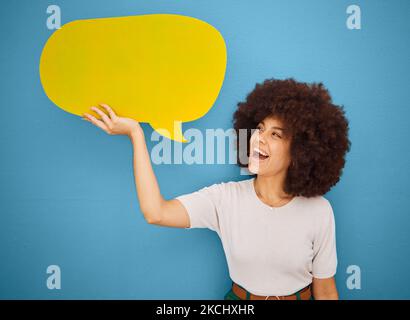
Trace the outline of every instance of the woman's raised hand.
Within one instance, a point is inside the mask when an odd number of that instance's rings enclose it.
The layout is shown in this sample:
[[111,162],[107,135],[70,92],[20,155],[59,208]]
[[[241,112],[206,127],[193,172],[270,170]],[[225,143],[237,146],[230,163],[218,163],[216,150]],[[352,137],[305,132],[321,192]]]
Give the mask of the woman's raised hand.
[[91,110],[95,111],[101,118],[101,120],[88,113],[83,113],[83,119],[88,121],[92,123],[103,130],[108,134],[113,135],[124,135],[131,136],[134,132],[138,132],[143,131],[138,121],[130,118],[121,117],[117,116],[110,106],[106,104],[98,104],[104,108],[108,115],[99,108],[92,106]]
[[133,147],[133,162],[135,183],[140,207],[145,219],[148,223],[174,227],[187,228],[190,224],[188,213],[182,203],[175,199],[169,200],[165,200],[161,194],[157,179],[152,168],[150,156],[145,141],[143,131],[138,122],[132,119],[117,116],[111,108],[105,104],[99,104],[104,108],[108,115],[97,107],[90,107],[94,111],[101,117],[101,120],[87,113],[83,113],[83,119],[89,121],[111,135],[121,134],[130,136]]

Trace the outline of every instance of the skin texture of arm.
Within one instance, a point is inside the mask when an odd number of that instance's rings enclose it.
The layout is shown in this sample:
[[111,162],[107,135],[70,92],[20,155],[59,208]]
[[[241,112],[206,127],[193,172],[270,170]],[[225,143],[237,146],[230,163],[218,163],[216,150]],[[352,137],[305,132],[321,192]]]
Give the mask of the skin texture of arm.
[[313,278],[312,287],[313,295],[316,301],[317,300],[337,300],[339,299],[335,281],[334,277],[322,279],[317,278]]
[[138,122],[132,119],[117,116],[110,106],[103,104],[99,104],[105,109],[106,113],[96,107],[90,108],[102,118],[98,119],[92,115],[85,113],[83,119],[92,123],[111,135],[126,135],[130,138],[133,148],[133,158],[134,178],[140,207],[146,221],[151,224],[173,227],[185,228],[190,225],[189,217],[184,206],[177,199],[165,200],[161,194],[157,180],[151,164],[151,160],[147,148],[143,131]]
[[134,177],[141,209],[149,223],[164,226],[182,228],[188,227],[190,222],[188,214],[184,206],[177,199],[165,200],[161,194],[159,186],[152,167],[150,157],[148,152],[142,130],[140,131],[136,131],[131,134],[131,140],[134,152],[133,153]]

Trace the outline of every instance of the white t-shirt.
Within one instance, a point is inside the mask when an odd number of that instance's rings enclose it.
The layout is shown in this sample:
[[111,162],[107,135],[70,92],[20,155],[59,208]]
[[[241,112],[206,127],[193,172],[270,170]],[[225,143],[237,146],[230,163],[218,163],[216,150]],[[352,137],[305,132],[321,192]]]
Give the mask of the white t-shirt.
[[335,275],[337,266],[337,260],[334,217],[332,208],[328,200],[321,196],[308,198],[300,196],[295,197],[288,203],[280,207],[271,207],[260,200],[255,191],[253,182],[255,178],[245,180],[214,184],[194,192],[175,197],[184,205],[188,212],[191,225],[186,229],[199,228],[208,228],[214,231],[219,235],[225,252],[230,276],[232,280],[254,294],[259,295],[290,295],[309,285],[312,281],[312,277],[319,278],[328,278]]

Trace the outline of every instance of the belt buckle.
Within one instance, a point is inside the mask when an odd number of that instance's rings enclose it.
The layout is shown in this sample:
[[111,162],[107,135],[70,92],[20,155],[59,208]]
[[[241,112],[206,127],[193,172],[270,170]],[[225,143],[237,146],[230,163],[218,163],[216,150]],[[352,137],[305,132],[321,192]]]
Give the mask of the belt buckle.
[[[244,299],[248,299],[248,296],[250,301],[251,299],[252,294],[249,291],[242,287],[238,284],[234,282],[232,283],[241,289],[245,292],[246,298]],[[277,300],[282,300],[280,296],[275,296]],[[270,296],[266,296],[265,301],[269,299],[269,297],[272,297]]]

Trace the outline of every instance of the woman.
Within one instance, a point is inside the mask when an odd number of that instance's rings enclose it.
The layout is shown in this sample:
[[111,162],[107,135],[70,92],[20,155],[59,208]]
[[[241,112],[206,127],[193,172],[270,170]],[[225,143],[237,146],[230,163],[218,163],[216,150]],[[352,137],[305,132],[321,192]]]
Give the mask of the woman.
[[130,137],[134,150],[133,160],[135,181],[141,210],[148,223],[164,226],[187,228],[208,228],[218,233],[226,255],[232,286],[225,299],[275,300],[318,299],[339,299],[334,277],[337,264],[334,215],[329,201],[322,196],[339,181],[345,162],[345,153],[351,149],[348,137],[348,124],[342,107],[334,105],[328,92],[322,84],[309,84],[298,82],[292,78],[283,80],[271,79],[257,85],[244,102],[239,103],[234,116],[234,127],[237,133],[244,128],[247,133],[246,163],[243,163],[238,139],[238,164],[257,176],[238,182],[219,183],[169,200],[163,199],[153,171],[145,142],[143,131],[137,121],[117,116],[109,106],[101,104],[107,113],[95,107],[91,108],[101,117],[101,121],[90,114],[84,114],[86,119],[110,134],[124,134]]

